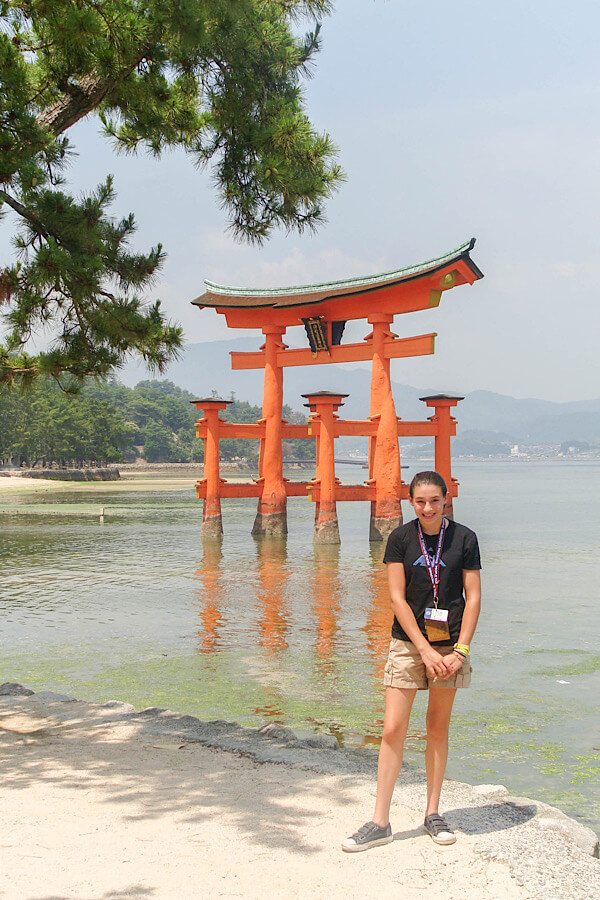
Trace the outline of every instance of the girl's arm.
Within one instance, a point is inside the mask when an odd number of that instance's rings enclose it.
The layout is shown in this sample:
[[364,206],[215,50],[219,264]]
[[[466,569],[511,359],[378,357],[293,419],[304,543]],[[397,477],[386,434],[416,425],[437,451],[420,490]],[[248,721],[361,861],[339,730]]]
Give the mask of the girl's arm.
[[439,652],[432,647],[423,635],[417,623],[415,616],[405,598],[406,586],[404,567],[402,563],[387,563],[387,569],[389,590],[392,609],[400,625],[418,651],[425,665],[428,674],[432,677],[446,674],[447,667],[445,659]]
[[481,579],[479,570],[471,570],[463,569],[463,582],[465,594],[465,606],[458,643],[470,645],[475,632],[480,612],[481,600]]
[[[469,645],[474,635],[480,611],[481,599],[481,586],[480,571],[463,569],[463,583],[465,594],[465,605],[459,638],[457,643]],[[447,664],[447,673],[444,677],[449,677],[459,671],[464,662],[464,658],[456,653],[448,655],[445,659]]]

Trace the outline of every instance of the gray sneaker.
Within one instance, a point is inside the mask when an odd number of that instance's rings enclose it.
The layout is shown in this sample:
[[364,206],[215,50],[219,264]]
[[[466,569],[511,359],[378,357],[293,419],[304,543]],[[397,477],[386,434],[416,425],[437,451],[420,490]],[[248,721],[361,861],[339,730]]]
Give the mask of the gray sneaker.
[[342,850],[346,852],[358,852],[389,843],[393,840],[392,830],[390,824],[383,828],[378,826],[372,821],[361,826],[356,833],[343,841],[342,846]]
[[424,824],[425,828],[436,844],[449,845],[456,842],[456,836],[447,822],[440,814],[432,814],[425,817]]

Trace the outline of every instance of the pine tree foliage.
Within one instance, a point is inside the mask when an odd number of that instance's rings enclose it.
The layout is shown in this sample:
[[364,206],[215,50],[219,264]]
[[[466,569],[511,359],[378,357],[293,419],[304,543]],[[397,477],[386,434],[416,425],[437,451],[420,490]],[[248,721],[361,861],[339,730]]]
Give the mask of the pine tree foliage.
[[[144,299],[165,257],[160,245],[143,254],[131,251],[135,219],[114,220],[108,212],[114,195],[110,176],[91,195],[75,198],[63,186],[71,152],[67,131],[89,114],[99,115],[104,133],[124,152],[149,151],[159,157],[166,148],[183,147],[199,167],[210,166],[219,197],[229,216],[236,237],[261,243],[275,227],[301,230],[315,227],[323,218],[323,204],[343,178],[329,136],[316,133],[303,110],[301,86],[319,46],[319,21],[329,10],[329,0],[0,0],[0,214],[12,211],[18,222],[16,263],[0,269],[0,299],[9,333],[0,349],[0,382],[29,381],[39,374],[78,380],[87,375],[105,377],[134,352],[160,372],[181,344],[181,329],[167,320],[159,304]],[[31,337],[42,329],[54,337],[50,350],[31,357],[26,350]],[[314,25],[309,34],[298,38],[298,22],[308,17]]]

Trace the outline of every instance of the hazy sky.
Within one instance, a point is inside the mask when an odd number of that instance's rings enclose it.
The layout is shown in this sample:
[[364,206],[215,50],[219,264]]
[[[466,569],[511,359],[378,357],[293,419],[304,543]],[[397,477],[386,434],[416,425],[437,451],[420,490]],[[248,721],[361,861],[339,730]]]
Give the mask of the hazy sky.
[[[438,331],[436,356],[392,362],[395,381],[465,392],[483,388],[516,396],[563,400],[600,397],[600,368],[597,345],[600,317],[600,68],[598,57],[600,10],[597,3],[511,0],[493,4],[475,0],[403,2],[399,0],[338,0],[335,13],[325,21],[315,74],[305,90],[310,114],[317,128],[330,131],[349,179],[328,206],[328,222],[315,236],[277,235],[262,249],[233,243],[207,173],[198,173],[184,154],[172,154],[162,160],[115,157],[108,142],[96,136],[96,122],[83,123],[71,132],[79,155],[71,171],[77,189],[92,188],[107,172],[114,172],[118,194],[114,215],[135,211],[140,249],[161,240],[169,256],[156,291],[172,317],[182,322],[189,342],[249,334],[227,331],[224,319],[211,310],[199,311],[188,303],[202,292],[204,277],[232,285],[279,286],[369,274],[420,262],[453,248],[474,235],[478,240],[472,256],[486,276],[481,282],[445,293],[439,309],[397,317],[394,328],[401,336]],[[352,327],[349,338],[359,340],[369,327],[361,322]],[[7,225],[1,230],[6,248]]]

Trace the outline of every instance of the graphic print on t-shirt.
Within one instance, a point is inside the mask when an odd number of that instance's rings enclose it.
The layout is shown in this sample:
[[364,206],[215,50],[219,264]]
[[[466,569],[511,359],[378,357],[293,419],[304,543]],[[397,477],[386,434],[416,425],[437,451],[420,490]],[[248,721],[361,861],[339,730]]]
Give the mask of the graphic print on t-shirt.
[[[413,563],[413,566],[421,566],[426,567],[426,563],[423,554]],[[435,551],[428,548],[428,554],[430,558],[432,566],[435,559]],[[440,567],[446,568],[446,564],[440,559],[439,563]]]

